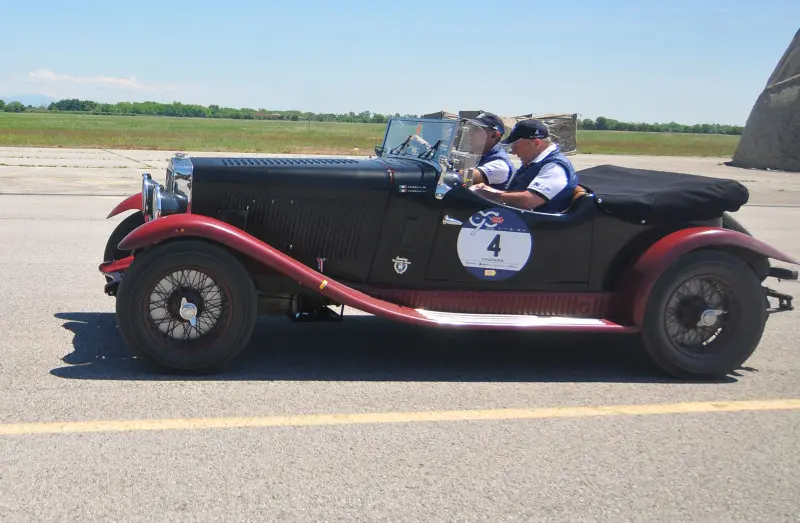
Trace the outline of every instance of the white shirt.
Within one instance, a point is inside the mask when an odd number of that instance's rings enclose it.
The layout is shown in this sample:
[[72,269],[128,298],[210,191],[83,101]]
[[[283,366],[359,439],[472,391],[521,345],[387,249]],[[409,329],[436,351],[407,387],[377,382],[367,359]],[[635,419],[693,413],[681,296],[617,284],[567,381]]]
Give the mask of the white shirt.
[[[526,188],[536,193],[546,200],[549,200],[567,187],[568,181],[567,174],[563,167],[555,163],[551,163],[544,166],[535,178],[531,182]],[[552,144],[542,152],[528,164],[541,162],[546,157],[557,148],[557,144]]]
[[483,165],[476,167],[484,176],[489,184],[500,184],[506,182],[506,181],[511,173],[509,166],[505,161],[497,159],[489,162]]

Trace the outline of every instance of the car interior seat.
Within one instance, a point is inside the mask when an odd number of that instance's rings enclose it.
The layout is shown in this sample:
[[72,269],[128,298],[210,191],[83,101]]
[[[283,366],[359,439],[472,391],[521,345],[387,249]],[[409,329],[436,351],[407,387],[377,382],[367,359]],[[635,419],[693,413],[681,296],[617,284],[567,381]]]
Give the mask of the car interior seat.
[[571,212],[576,206],[576,202],[580,201],[581,197],[588,195],[589,193],[585,188],[578,184],[574,189],[572,198],[570,203],[567,208],[562,211],[562,215]]

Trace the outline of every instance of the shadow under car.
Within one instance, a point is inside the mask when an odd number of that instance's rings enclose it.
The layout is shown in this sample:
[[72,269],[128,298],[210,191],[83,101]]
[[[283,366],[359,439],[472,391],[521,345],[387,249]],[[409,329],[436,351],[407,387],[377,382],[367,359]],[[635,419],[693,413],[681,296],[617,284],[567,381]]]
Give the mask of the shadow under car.
[[[206,375],[158,374],[139,359],[132,356],[119,334],[114,313],[103,312],[73,312],[55,314],[74,335],[72,352],[62,359],[67,365],[51,370],[52,375],[68,379],[121,380],[340,381],[498,382],[608,382],[693,383],[664,376],[639,352],[634,336],[617,334],[541,333],[498,331],[466,331],[412,327],[369,316],[346,316],[341,323],[292,323],[288,319],[260,318],[248,348],[222,372]],[[718,382],[729,383],[737,380],[730,376]]]

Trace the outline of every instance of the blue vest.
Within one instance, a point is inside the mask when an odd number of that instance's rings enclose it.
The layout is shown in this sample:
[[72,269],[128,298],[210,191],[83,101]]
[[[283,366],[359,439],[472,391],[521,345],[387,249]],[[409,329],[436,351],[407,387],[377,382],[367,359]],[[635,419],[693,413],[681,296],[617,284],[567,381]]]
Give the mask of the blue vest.
[[[514,167],[510,159],[506,150],[498,144],[496,144],[478,160],[477,166],[481,166],[496,160],[503,160],[507,165],[508,167],[509,179],[514,171]],[[508,181],[497,184],[489,184],[491,187],[499,189],[504,189],[507,182]]]
[[506,191],[513,192],[517,192],[526,190],[530,184],[539,173],[544,166],[551,163],[555,163],[559,165],[566,171],[567,179],[567,186],[557,194],[551,196],[549,201],[535,209],[536,212],[553,213],[561,213],[569,207],[578,181],[574,168],[571,163],[557,147],[556,149],[538,163],[530,163],[521,167],[508,185]]

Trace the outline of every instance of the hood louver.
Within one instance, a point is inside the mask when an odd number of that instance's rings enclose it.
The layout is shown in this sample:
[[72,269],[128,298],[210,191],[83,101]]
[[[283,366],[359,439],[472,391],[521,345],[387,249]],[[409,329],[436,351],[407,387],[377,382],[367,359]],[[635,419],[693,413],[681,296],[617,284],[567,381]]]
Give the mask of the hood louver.
[[357,160],[347,159],[333,159],[301,158],[293,159],[287,158],[226,158],[221,160],[224,166],[286,166],[309,165],[330,165],[357,164]]

